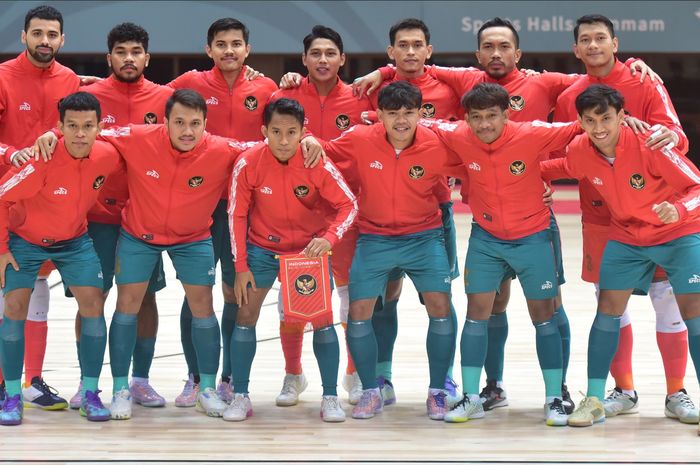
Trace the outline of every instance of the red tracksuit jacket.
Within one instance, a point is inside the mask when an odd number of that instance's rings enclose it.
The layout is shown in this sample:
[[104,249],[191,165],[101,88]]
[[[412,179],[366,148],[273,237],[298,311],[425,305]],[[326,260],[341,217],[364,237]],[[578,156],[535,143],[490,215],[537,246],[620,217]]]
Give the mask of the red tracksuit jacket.
[[19,168],[13,168],[0,179],[0,253],[6,253],[8,249],[8,229],[29,242],[41,246],[49,246],[59,242],[76,238],[87,231],[87,213],[94,203],[108,176],[119,167],[120,161],[117,151],[110,145],[104,142],[95,142],[88,158],[74,159],[67,151],[61,137],[50,162],[38,161],[31,161]]
[[[232,233],[231,241],[236,271],[248,271],[246,241],[279,254],[300,253],[313,237],[322,237],[328,240],[332,246],[341,239],[356,220],[358,208],[356,198],[335,166],[329,160],[312,168],[304,168],[301,149],[285,164],[279,162],[273,155],[267,144],[261,144],[243,154],[233,169],[229,207],[229,226]],[[320,212],[323,201],[329,203],[336,212],[335,218],[329,224]]]
[[[158,85],[142,77],[138,81],[131,83],[121,82],[112,76],[86,87],[82,90],[92,93],[100,102],[102,114],[102,121],[106,128],[131,124],[146,124],[163,123],[166,102],[174,90],[168,87]],[[88,213],[88,221],[111,224],[121,224],[121,212],[129,196],[125,172],[121,170],[112,174],[101,190],[96,203]]]
[[[586,135],[579,135],[567,148],[567,156],[542,162],[542,173],[548,179],[565,178],[587,179],[606,202],[611,212],[610,239],[637,246],[649,246],[661,244],[686,235],[700,232],[700,171],[678,150],[665,148],[659,151],[653,151],[644,146],[647,135],[635,135],[630,128],[623,127],[616,149],[616,156],[612,166],[597,150]],[[667,200],[677,208],[680,219],[677,223],[663,224],[652,210],[653,205]]]
[[205,133],[201,141],[193,150],[183,153],[173,148],[164,125],[131,125],[124,128],[115,128],[103,131],[101,137],[112,144],[119,152],[125,162],[130,198],[122,212],[122,227],[128,232],[146,242],[161,245],[170,245],[196,241],[210,237],[211,216],[219,200],[221,192],[227,185],[235,159],[250,145]]

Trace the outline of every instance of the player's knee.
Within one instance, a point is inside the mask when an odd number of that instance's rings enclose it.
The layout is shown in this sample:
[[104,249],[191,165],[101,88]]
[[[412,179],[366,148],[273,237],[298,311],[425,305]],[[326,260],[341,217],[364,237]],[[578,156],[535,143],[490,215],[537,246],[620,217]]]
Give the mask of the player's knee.
[[422,294],[428,314],[432,317],[437,318],[443,318],[449,316],[450,312],[449,303],[449,297],[447,293],[433,292],[427,292]]
[[4,317],[14,320],[22,320],[26,318],[28,306],[28,296],[21,295],[16,292],[12,292],[5,294],[4,303]]

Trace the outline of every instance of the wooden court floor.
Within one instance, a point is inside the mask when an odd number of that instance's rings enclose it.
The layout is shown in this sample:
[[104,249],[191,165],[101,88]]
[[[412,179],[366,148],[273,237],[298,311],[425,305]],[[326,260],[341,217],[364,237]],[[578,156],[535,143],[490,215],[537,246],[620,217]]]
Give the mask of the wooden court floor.
[[[634,297],[629,304],[633,311],[635,379],[640,398],[640,414],[610,419],[604,424],[582,429],[546,427],[542,419],[543,387],[535,353],[534,329],[528,319],[522,292],[515,282],[509,308],[510,334],[506,350],[505,380],[510,406],[488,413],[486,418],[458,425],[432,421],[424,414],[428,372],[425,351],[427,317],[411,284],[406,284],[399,305],[399,334],[395,352],[394,377],[398,403],[371,420],[352,420],[339,424],[325,424],[319,419],[320,380],[309,337],[304,345],[303,364],[310,384],[297,407],[280,408],[273,405],[284,375],[274,294],[270,295],[257,329],[259,343],[251,377],[251,394],[255,415],[243,423],[229,423],[173,406],[174,397],[181,391],[186,372],[179,339],[179,313],[183,292],[168,261],[168,288],[159,294],[160,330],[151,376],[152,384],[169,400],[166,408],[152,409],[135,406],[132,420],[90,424],[74,411],[46,412],[27,410],[23,426],[0,428],[0,462],[11,463],[270,463],[361,463],[700,463],[700,441],[696,426],[684,425],[663,416],[665,388],[663,370],[655,339],[654,313],[648,298]],[[572,352],[568,384],[576,402],[581,398],[579,390],[585,391],[587,334],[595,312],[594,288],[579,279],[581,258],[580,219],[577,215],[560,215],[559,221],[563,237],[567,283],[562,291],[572,330]],[[67,397],[73,394],[79,380],[73,332],[74,304],[63,296],[59,285],[53,289],[45,379]],[[470,216],[458,214],[460,264],[465,258]],[[453,290],[461,327],[467,303],[460,280],[453,282]],[[695,371],[689,362],[685,385],[695,400],[700,401]],[[112,392],[109,364],[103,368],[103,400],[108,401]],[[107,303],[108,322],[114,309],[115,295],[111,295]],[[341,377],[345,367],[344,343],[341,336]],[[221,293],[215,292],[216,307],[221,309]],[[339,386],[339,393],[344,400],[347,395]]]

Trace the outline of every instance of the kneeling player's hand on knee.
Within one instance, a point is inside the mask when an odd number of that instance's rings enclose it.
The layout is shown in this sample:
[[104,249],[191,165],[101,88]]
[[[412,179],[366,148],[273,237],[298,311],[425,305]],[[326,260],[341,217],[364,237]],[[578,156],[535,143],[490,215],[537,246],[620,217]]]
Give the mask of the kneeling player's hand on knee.
[[654,204],[652,209],[658,216],[661,221],[666,224],[673,223],[679,221],[679,215],[678,211],[674,205],[666,201],[665,201],[660,204]]
[[234,285],[234,294],[236,302],[239,306],[241,306],[248,303],[248,298],[247,294],[248,290],[248,286],[250,283],[250,286],[253,291],[257,291],[254,277],[251,271],[242,271],[236,273]]
[[304,250],[304,254],[308,257],[313,258],[321,256],[325,254],[331,250],[331,245],[329,241],[323,238],[313,238],[309,243]]
[[4,288],[6,280],[6,269],[8,265],[12,265],[12,266],[15,271],[19,271],[19,267],[13,256],[11,252],[8,252],[4,254],[0,254],[0,287]]

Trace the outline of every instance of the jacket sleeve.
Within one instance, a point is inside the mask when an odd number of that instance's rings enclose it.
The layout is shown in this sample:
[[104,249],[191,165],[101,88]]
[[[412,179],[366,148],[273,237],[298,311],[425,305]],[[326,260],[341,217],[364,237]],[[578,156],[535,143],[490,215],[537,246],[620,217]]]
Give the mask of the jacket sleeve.
[[12,165],[12,156],[16,153],[18,149],[10,145],[4,144],[0,142],[0,155],[5,165]]
[[477,84],[483,81],[484,72],[476,68],[468,67],[445,67],[433,65],[428,70],[429,74],[450,87],[455,93],[460,100],[462,95],[470,90]]
[[0,253],[7,253],[9,250],[8,246],[9,236],[9,210],[12,204],[20,200],[32,197],[41,190],[44,183],[45,173],[44,162],[40,161],[35,164],[35,162],[30,162],[20,168],[13,168],[0,179]]
[[248,214],[252,197],[252,188],[249,183],[247,176],[249,171],[249,160],[245,157],[241,157],[235,164],[233,169],[229,196],[228,215],[229,227],[231,235],[231,248],[234,261],[234,267],[237,272],[249,271],[247,259],[247,248]]
[[565,157],[561,158],[546,160],[540,162],[540,168],[542,179],[548,183],[554,180],[563,179],[579,179],[572,171],[571,167],[569,165],[569,159]]
[[650,154],[649,159],[651,169],[658,175],[659,175],[682,194],[681,198],[675,201],[674,205],[677,209],[681,220],[688,218],[696,219],[700,217],[700,172],[691,161],[686,158],[681,152],[675,149],[671,149],[663,148],[657,153]]
[[353,126],[344,132],[338,137],[329,141],[318,139],[321,143],[326,154],[342,173],[347,176],[356,169],[356,161],[355,153],[357,150],[354,132],[357,126]]
[[98,136],[98,140],[110,143],[119,153],[122,159],[126,159],[130,151],[128,148],[132,138],[131,126],[123,127],[118,127],[116,126],[111,128],[102,130]]
[[533,121],[528,131],[531,133],[533,143],[540,145],[540,153],[547,157],[550,152],[561,151],[572,141],[574,137],[583,132],[582,128],[578,122],[566,123],[548,123],[540,121]]
[[340,172],[331,162],[327,161],[323,164],[322,170],[323,176],[319,188],[321,197],[330,203],[336,211],[335,217],[332,221],[323,237],[330,242],[331,246],[335,245],[345,234],[356,221],[358,212],[358,206],[356,198]]
[[655,83],[645,87],[647,93],[646,104],[647,107],[643,118],[652,125],[659,124],[666,127],[677,134],[679,138],[679,142],[676,148],[680,153],[685,154],[688,152],[689,146],[687,137],[682,127],[676,111],[665,87],[660,83]]

